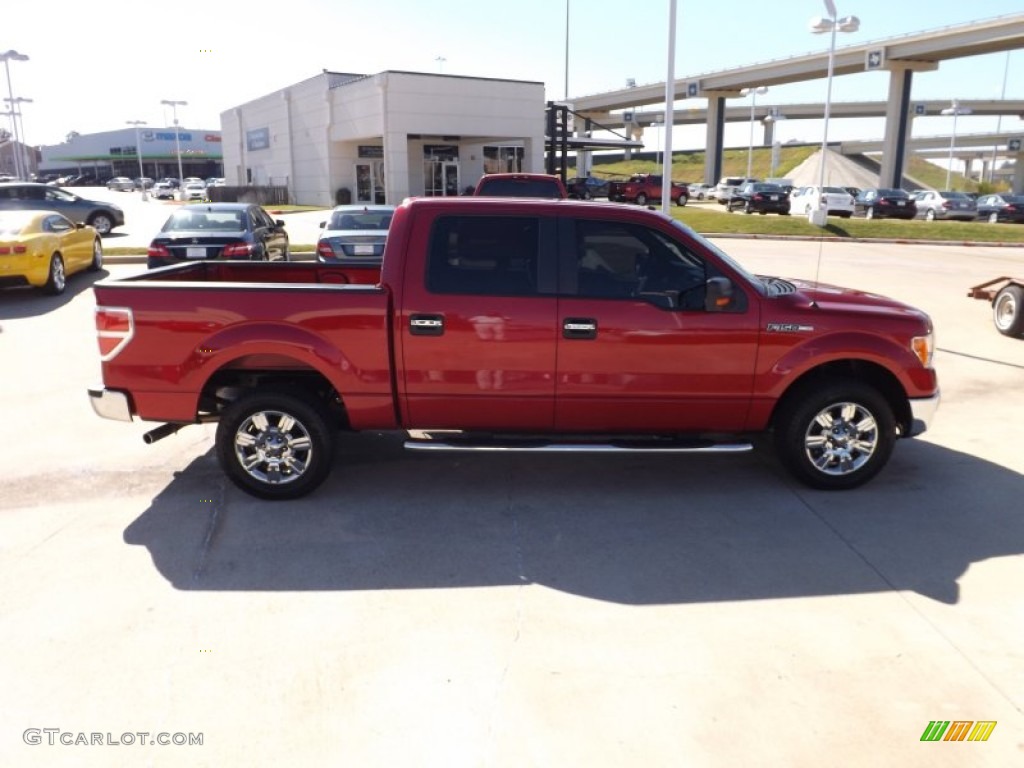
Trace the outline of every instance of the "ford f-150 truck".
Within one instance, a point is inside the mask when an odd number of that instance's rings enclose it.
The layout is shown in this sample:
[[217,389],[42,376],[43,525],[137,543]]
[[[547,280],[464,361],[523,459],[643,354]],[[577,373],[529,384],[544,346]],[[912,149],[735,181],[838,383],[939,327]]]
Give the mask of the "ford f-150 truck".
[[772,430],[779,458],[797,478],[816,488],[839,489],[860,485],[886,465],[896,440],[923,432],[939,403],[931,322],[925,313],[881,296],[824,285],[752,275],[712,243],[660,212],[605,203],[463,197],[407,199],[395,212],[380,265],[238,262],[188,262],[96,284],[96,323],[104,384],[89,391],[95,412],[107,418],[166,422],[146,434],[149,443],[190,424],[217,420],[216,451],[223,470],[244,491],[270,499],[294,498],[315,489],[330,473],[337,430],[407,430],[407,448],[428,450],[615,451],[681,452],[750,450],[752,434]]
[[[660,202],[662,197],[663,176],[648,174],[635,174],[625,181],[613,181],[609,183],[608,192],[609,201],[628,202],[634,202],[642,206],[650,202]],[[684,206],[688,202],[689,196],[688,186],[672,182],[670,193],[670,198],[677,206]]]

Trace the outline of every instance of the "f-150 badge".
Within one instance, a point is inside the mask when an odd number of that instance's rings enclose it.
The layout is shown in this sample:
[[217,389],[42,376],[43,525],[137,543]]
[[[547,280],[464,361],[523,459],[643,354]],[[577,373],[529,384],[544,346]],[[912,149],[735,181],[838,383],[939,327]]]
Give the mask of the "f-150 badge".
[[814,330],[814,326],[788,323],[768,323],[765,329],[769,332],[793,333],[804,332],[810,332]]

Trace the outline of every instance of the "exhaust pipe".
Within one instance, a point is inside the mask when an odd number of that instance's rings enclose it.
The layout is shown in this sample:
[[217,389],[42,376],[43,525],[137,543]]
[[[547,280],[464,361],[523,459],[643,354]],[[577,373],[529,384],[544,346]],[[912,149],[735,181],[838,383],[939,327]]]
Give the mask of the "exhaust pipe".
[[147,432],[143,435],[143,439],[146,444],[152,444],[177,432],[189,424],[183,423],[166,423]]

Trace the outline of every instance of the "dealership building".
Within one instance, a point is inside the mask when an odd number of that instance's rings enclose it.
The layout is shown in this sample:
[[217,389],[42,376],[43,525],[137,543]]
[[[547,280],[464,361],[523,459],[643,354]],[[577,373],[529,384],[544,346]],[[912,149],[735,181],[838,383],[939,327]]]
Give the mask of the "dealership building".
[[221,134],[220,130],[176,128],[128,128],[83,135],[71,134],[63,144],[40,147],[41,156],[38,173],[44,175],[87,174],[99,180],[119,176],[134,178],[140,176],[140,157],[143,176],[158,179],[166,177],[178,178],[179,172],[178,158],[180,153],[182,175],[186,177],[210,178],[222,176],[223,163]]
[[260,185],[286,187],[293,203],[330,206],[345,198],[355,202],[396,204],[408,196],[458,195],[486,172],[511,171],[542,172],[544,156],[544,84],[537,82],[393,71],[369,75],[326,72],[221,113],[224,172],[228,186]]

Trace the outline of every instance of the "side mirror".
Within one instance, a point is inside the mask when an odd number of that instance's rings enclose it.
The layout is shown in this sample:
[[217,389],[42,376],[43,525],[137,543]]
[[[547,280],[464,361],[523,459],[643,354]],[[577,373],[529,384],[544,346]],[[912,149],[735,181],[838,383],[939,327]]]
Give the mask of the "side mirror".
[[326,221],[321,221],[319,224],[319,228],[323,229],[324,228],[326,227]]
[[76,222],[75,224],[75,228],[78,229],[82,229],[87,225],[83,222]]
[[280,228],[284,228],[286,223],[282,220],[279,220],[279,219],[274,222],[276,227]]
[[734,287],[731,281],[725,277],[718,276],[710,278],[706,281],[705,310],[709,312],[717,312],[722,311],[730,306],[732,302]]

